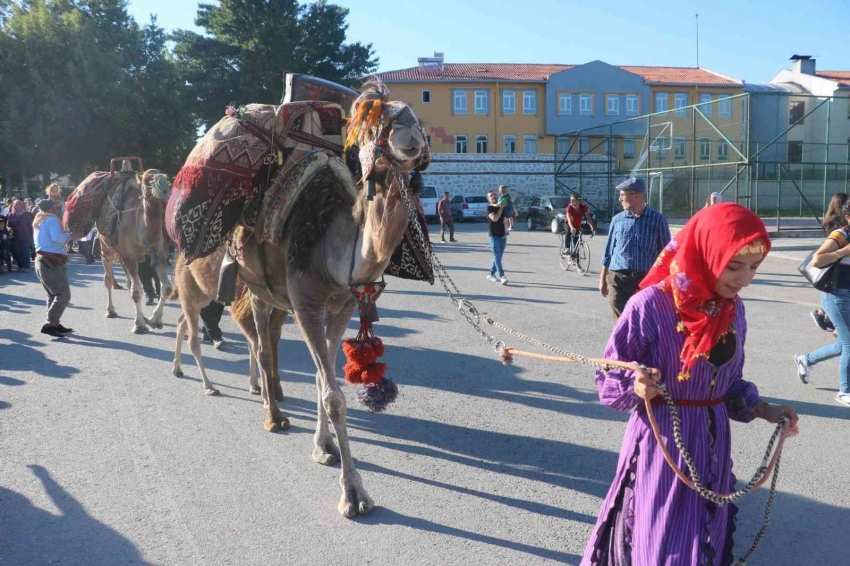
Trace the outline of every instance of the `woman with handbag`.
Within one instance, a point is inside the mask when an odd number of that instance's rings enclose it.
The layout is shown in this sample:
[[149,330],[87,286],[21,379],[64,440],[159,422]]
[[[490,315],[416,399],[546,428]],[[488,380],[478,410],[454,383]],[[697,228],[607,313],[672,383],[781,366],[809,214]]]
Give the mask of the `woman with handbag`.
[[832,232],[812,257],[811,267],[822,269],[832,269],[832,273],[824,273],[822,277],[831,281],[830,290],[822,293],[822,306],[838,333],[838,341],[824,346],[808,354],[795,354],[798,377],[804,384],[808,384],[808,375],[811,367],[823,361],[840,356],[839,367],[839,390],[835,401],[850,407],[850,230],[846,227],[850,219],[850,201],[846,201],[841,211],[845,222],[845,226]]

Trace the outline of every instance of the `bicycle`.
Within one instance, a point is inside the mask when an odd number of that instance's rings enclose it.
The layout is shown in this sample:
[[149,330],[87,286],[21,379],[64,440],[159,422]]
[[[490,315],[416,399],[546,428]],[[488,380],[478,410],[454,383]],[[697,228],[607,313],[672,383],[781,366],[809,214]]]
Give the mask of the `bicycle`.
[[[579,232],[577,236],[577,240],[573,243],[569,228],[566,226],[564,231],[561,235],[561,242],[559,252],[559,262],[560,266],[564,271],[568,271],[571,267],[575,267],[577,272],[584,276],[588,273],[590,266],[590,251],[588,243],[584,239],[584,227]],[[590,232],[590,238],[594,232]]]

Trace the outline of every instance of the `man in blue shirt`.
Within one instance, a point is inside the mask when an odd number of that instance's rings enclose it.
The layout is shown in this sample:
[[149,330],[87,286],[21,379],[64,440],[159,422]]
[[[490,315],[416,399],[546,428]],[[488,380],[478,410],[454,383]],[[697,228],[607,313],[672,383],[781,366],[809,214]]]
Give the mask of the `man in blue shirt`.
[[646,206],[646,187],[643,179],[632,177],[615,187],[620,191],[619,200],[624,210],[613,217],[609,230],[607,242],[603,257],[599,285],[600,293],[608,299],[612,309],[615,324],[621,314],[629,298],[637,292],[638,286],[655,261],[658,255],[671,239],[668,223],[662,214]]

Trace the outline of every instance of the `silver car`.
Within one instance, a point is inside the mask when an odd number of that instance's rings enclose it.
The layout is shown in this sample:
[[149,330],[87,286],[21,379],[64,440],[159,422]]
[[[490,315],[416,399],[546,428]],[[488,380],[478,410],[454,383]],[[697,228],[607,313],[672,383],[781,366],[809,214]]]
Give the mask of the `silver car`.
[[478,219],[482,220],[486,219],[486,210],[488,201],[486,196],[465,196],[457,195],[451,199],[451,212],[452,216],[456,222],[461,222]]

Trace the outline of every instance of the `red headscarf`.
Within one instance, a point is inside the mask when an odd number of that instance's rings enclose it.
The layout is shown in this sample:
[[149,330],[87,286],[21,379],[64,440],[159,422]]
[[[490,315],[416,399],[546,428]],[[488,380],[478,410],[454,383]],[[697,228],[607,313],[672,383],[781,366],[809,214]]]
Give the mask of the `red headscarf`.
[[734,256],[752,244],[761,243],[759,250],[766,255],[770,249],[770,240],[763,223],[753,212],[735,203],[722,203],[700,210],[664,249],[640,285],[642,289],[663,281],[665,289],[671,291],[680,323],[676,329],[687,336],[681,354],[683,365],[678,378],[684,380],[690,378],[690,370],[700,357],[706,357],[722,336],[728,332],[735,315],[738,297],[727,299],[715,295],[717,280]]

